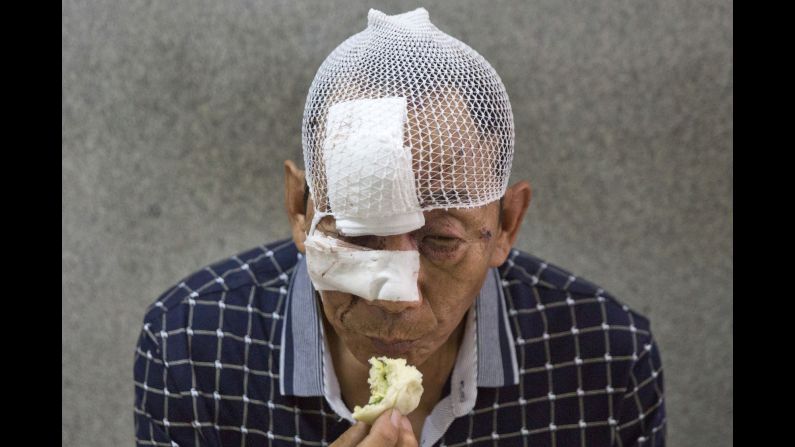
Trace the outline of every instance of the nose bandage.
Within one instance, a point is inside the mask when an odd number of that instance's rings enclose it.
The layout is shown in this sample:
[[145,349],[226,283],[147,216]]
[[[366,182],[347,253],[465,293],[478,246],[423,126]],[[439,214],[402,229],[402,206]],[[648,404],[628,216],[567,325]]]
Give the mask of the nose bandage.
[[416,250],[406,251],[372,250],[325,236],[316,234],[308,237],[304,243],[309,275],[316,290],[332,290],[350,293],[368,300],[415,301],[419,299],[417,284],[419,269],[419,254]]

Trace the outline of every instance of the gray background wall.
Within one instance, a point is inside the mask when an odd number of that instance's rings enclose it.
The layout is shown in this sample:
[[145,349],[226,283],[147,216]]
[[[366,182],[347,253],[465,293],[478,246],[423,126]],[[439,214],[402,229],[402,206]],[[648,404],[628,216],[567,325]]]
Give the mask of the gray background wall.
[[[162,291],[195,269],[244,249],[289,235],[283,209],[282,159],[300,160],[300,125],[306,92],[320,62],[344,38],[364,28],[369,6],[394,14],[416,7],[413,1],[90,1],[63,1],[62,293],[63,446],[131,445],[133,441],[132,354],[144,310]],[[650,318],[663,355],[671,446],[724,446],[732,444],[732,22],[733,8],[728,0],[604,1],[424,1],[435,24],[483,54],[500,74],[509,92],[516,120],[516,155],[512,181],[528,179],[534,187],[534,198],[517,246],[596,282]]]

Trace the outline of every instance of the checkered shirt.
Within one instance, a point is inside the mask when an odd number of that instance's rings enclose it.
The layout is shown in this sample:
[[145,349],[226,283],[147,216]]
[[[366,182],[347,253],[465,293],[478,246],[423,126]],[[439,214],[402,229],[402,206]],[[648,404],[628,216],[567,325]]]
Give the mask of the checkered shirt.
[[[136,445],[197,446],[328,445],[352,425],[349,420],[336,413],[322,392],[283,392],[285,383],[280,371],[306,370],[305,361],[318,355],[311,349],[290,346],[284,339],[285,323],[302,259],[293,242],[284,239],[237,255],[198,271],[164,293],[146,312],[134,358]],[[531,255],[513,249],[509,259],[497,269],[500,308],[513,340],[498,342],[504,364],[496,371],[507,378],[497,386],[478,377],[474,406],[466,413],[454,418],[439,439],[433,440],[433,446],[664,446],[666,425],[662,368],[658,347],[651,334],[649,320],[628,308],[598,286]],[[499,331],[499,325],[478,325],[479,338],[487,331]],[[507,358],[516,358],[518,377],[513,377]],[[450,377],[442,395],[450,396]],[[322,379],[322,372],[309,368]]]

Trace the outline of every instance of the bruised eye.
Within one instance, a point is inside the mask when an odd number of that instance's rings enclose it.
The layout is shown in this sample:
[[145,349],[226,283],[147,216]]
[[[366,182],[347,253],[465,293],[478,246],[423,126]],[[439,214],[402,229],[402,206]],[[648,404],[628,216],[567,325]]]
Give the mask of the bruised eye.
[[457,243],[458,239],[457,238],[442,236],[426,236],[423,240],[438,244],[449,245]]
[[443,253],[449,253],[458,249],[461,243],[460,239],[453,237],[434,235],[430,235],[422,238],[422,246],[433,251]]
[[342,240],[346,241],[359,246],[374,249],[378,249],[382,248],[384,244],[383,239],[375,236],[353,236],[351,237],[341,236]]

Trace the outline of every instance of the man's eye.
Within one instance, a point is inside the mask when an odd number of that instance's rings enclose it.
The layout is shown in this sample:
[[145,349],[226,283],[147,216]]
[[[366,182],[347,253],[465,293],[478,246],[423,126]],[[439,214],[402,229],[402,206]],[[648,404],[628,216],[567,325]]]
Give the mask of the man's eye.
[[457,238],[442,236],[429,236],[425,237],[426,242],[427,241],[434,242],[432,243],[450,245],[457,243],[458,239]]
[[422,239],[422,244],[423,248],[433,251],[431,252],[452,254],[454,252],[458,249],[461,243],[460,239],[452,237],[440,236],[427,236]]
[[347,237],[343,236],[344,240],[359,246],[373,249],[377,249],[381,247],[383,243],[382,239],[375,236],[359,236]]

